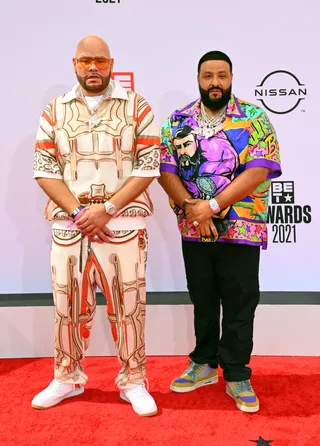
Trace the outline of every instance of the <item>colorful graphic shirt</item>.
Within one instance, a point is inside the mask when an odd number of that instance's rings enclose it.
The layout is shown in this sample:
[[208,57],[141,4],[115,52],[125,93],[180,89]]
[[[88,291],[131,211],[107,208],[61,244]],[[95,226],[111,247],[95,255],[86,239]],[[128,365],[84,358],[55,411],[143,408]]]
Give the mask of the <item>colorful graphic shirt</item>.
[[[86,205],[104,202],[112,197],[130,177],[158,177],[160,173],[160,132],[154,120],[153,112],[145,99],[138,94],[124,89],[113,79],[110,83],[110,95],[102,101],[97,111],[102,120],[89,132],[88,121],[90,113],[85,101],[79,94],[79,84],[68,93],[60,96],[49,103],[41,117],[37,136],[34,160],[34,178],[50,178],[63,180],[69,189],[81,204]],[[116,219],[124,230],[124,218],[129,223],[127,229],[131,229],[133,219],[139,218],[141,223],[144,218],[153,214],[153,205],[147,190],[119,211]],[[65,211],[49,200],[45,213],[46,219],[57,221],[70,219]]]
[[168,119],[162,129],[161,156],[161,163],[160,170],[178,175],[193,198],[208,200],[214,197],[224,189],[240,174],[246,169],[254,167],[264,167],[269,169],[267,180],[257,187],[253,193],[213,217],[219,238],[198,236],[194,226],[186,220],[184,211],[170,198],[170,204],[177,216],[178,226],[183,239],[187,241],[212,242],[226,242],[248,244],[267,248],[267,214],[270,184],[270,180],[281,175],[279,148],[276,133],[266,114],[261,108],[232,96],[227,107],[226,116],[222,124],[222,130],[212,137],[206,138],[198,134],[201,124],[200,98],[183,108],[175,111]]

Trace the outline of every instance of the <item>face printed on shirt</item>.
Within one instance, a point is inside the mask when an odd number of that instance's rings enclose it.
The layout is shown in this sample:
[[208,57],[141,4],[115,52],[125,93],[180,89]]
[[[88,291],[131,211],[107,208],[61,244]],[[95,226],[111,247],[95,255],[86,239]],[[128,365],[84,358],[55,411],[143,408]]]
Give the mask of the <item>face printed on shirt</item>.
[[192,129],[186,126],[177,131],[175,136],[173,140],[173,145],[177,151],[178,157],[178,161],[179,169],[185,179],[190,179],[197,169],[197,164],[198,157],[196,153],[197,147],[193,134],[191,133]]

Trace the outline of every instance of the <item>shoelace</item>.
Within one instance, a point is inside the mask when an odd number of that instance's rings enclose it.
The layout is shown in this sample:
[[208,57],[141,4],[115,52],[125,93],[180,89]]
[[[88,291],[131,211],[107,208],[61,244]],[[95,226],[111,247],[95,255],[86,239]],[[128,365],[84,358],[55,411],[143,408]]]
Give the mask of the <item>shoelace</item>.
[[197,372],[199,370],[205,367],[205,364],[197,364],[192,361],[190,361],[190,365],[189,366],[186,370],[184,374],[190,376],[191,376]]
[[249,381],[242,381],[238,382],[234,382],[235,390],[238,392],[236,393],[241,393],[246,392],[253,393],[253,390]]
[[62,388],[62,383],[58,382],[60,381],[54,380],[50,383],[50,389],[51,387],[53,391],[58,390]]
[[146,390],[146,387],[144,383],[136,385],[133,389],[132,387],[132,392],[134,392],[135,396],[140,397],[138,398],[144,399],[146,395],[144,390]]

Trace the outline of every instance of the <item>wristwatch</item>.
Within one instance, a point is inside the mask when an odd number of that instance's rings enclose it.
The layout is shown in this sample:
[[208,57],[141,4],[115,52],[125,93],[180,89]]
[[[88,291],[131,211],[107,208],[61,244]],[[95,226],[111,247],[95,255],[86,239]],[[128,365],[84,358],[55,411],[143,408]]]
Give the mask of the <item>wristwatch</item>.
[[220,208],[218,203],[215,198],[211,198],[213,199],[209,200],[209,205],[213,213],[215,214],[219,212],[220,212]]
[[113,216],[117,213],[117,209],[116,208],[110,201],[106,201],[104,204],[107,215],[108,214],[112,216]]

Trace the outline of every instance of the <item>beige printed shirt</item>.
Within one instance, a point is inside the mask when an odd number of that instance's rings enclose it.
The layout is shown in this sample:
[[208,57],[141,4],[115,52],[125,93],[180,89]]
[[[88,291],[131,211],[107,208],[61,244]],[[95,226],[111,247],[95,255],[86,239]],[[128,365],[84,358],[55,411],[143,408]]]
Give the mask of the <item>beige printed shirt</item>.
[[[82,205],[89,205],[95,203],[103,203],[114,195],[130,177],[159,177],[160,157],[160,133],[155,121],[151,107],[141,95],[123,88],[113,80],[109,82],[111,93],[100,104],[97,112],[102,119],[90,132],[87,120],[91,115],[84,98],[79,95],[79,84],[69,92],[56,98],[49,103],[42,114],[37,134],[34,161],[34,178],[51,178],[63,180],[71,192]],[[137,219],[141,220],[153,214],[153,205],[147,190],[119,211],[116,219],[122,228]],[[65,221],[70,219],[65,211],[49,200],[45,212],[45,219],[57,221]]]

